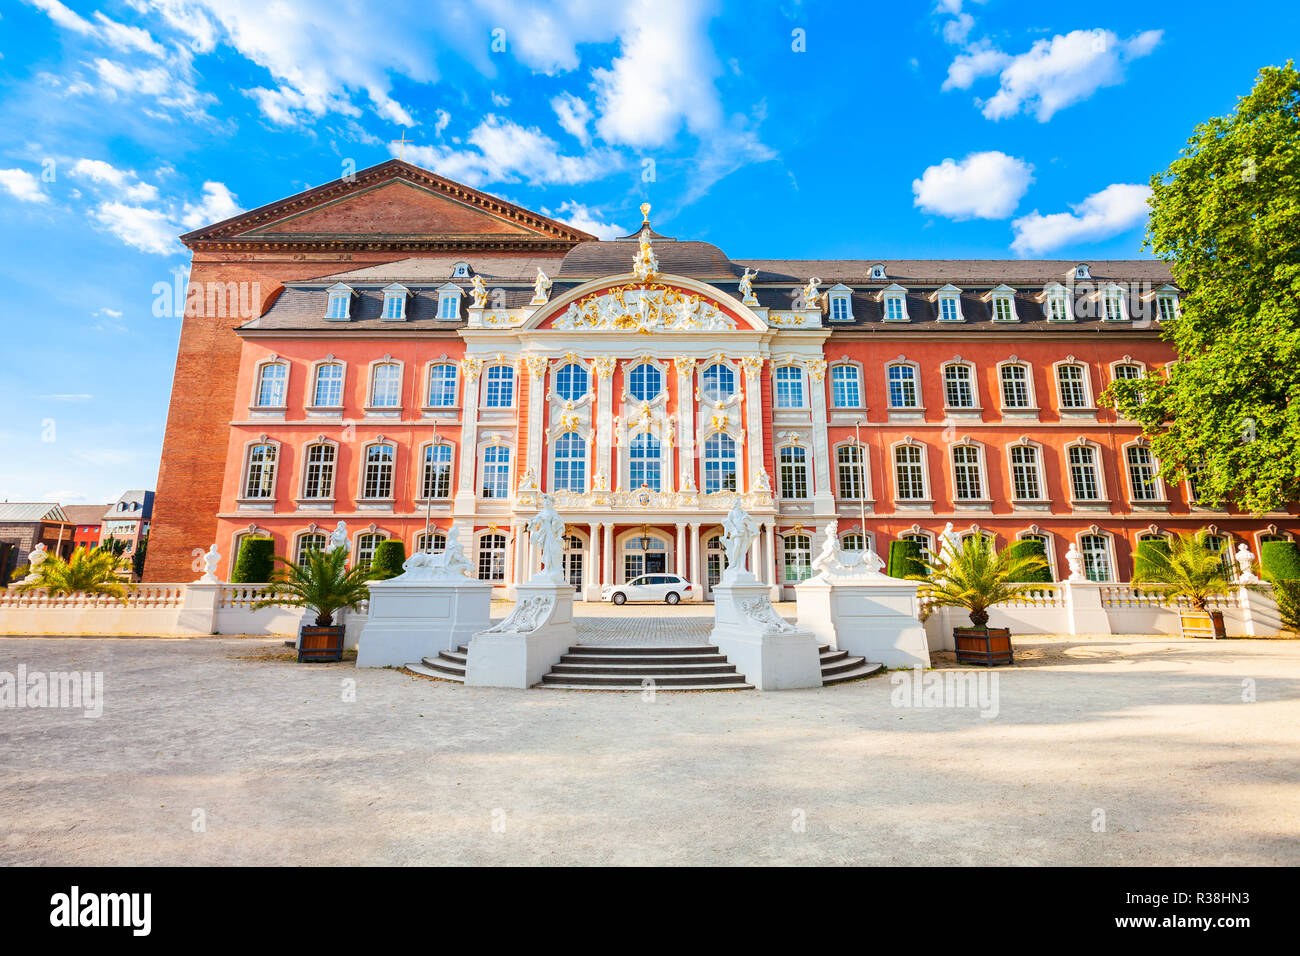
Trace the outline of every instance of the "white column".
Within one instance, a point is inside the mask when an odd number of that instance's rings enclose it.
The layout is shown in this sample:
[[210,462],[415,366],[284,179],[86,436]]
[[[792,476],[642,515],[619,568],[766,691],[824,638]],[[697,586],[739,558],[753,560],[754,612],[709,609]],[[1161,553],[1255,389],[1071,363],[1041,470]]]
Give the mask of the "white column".
[[602,572],[604,583],[608,585],[614,583],[615,579],[613,573],[613,522],[604,525],[604,536],[602,560]]
[[686,526],[682,521],[676,524],[676,573],[682,577],[686,577],[688,572],[688,566],[686,550]]
[[827,364],[819,360],[806,365],[812,402],[813,484],[813,498],[814,510],[820,513],[833,512],[835,506],[830,477],[830,458],[828,440],[825,377]]
[[477,450],[477,429],[479,386],[479,360],[466,358],[460,366],[463,383],[463,406],[460,451],[460,468],[454,508],[458,514],[470,514],[474,513],[477,494],[476,477],[478,459]]
[[598,367],[596,373],[597,390],[596,405],[595,465],[593,469],[593,475],[597,472],[603,473],[607,480],[607,488],[612,492],[617,486],[616,475],[617,463],[611,463],[612,409],[612,371],[603,375]]
[[590,523],[589,528],[589,546],[585,572],[586,580],[586,600],[598,600],[601,586],[600,543],[601,523]]
[[766,566],[768,570],[766,579],[770,585],[769,597],[773,600],[779,600],[781,587],[776,566],[776,544],[775,523],[767,525],[768,532],[764,548],[766,552]]
[[676,365],[678,376],[677,442],[679,451],[679,476],[676,488],[683,490],[693,486],[687,479],[693,480],[694,467],[695,423],[693,373],[695,362],[691,360],[680,360]]
[[761,367],[752,374],[746,369],[744,379],[746,410],[746,447],[748,451],[748,479],[743,490],[747,491],[752,489],[763,466],[764,453],[761,406],[762,372]]
[[544,478],[545,413],[547,408],[546,393],[546,373],[548,362],[532,355],[525,360],[523,369],[529,376],[530,402],[527,426],[529,439],[526,467],[531,468],[537,477],[540,487],[549,488],[550,484]]
[[692,584],[692,591],[695,601],[704,602],[704,575],[702,574],[703,562],[700,549],[700,530],[701,526],[699,522],[691,522],[690,527],[690,549],[689,578]]
[[511,585],[517,586],[526,580],[524,565],[525,560],[523,551],[524,539],[523,523],[517,521],[512,523],[512,559],[509,580]]

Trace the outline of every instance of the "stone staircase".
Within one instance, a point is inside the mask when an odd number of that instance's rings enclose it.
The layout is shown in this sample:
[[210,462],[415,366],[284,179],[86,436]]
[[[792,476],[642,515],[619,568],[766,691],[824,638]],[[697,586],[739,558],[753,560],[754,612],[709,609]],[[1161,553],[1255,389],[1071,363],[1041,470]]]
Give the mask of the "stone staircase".
[[[706,644],[689,646],[615,646],[581,645],[570,647],[538,686],[554,689],[640,691],[646,688],[646,681],[651,679],[656,690],[676,690],[689,691],[754,689],[715,646]],[[861,679],[882,671],[883,665],[868,663],[861,657],[852,657],[846,652],[823,645],[819,648],[824,686]],[[444,650],[435,657],[426,657],[420,662],[406,665],[406,670],[423,676],[464,683],[468,649],[463,644],[454,651]]]

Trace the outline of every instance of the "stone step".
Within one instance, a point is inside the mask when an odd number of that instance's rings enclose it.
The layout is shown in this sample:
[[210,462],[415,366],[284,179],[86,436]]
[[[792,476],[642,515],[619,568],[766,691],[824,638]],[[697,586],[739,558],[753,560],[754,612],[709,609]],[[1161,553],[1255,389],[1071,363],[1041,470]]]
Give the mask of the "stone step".
[[591,664],[585,663],[559,663],[553,666],[551,673],[558,675],[631,675],[658,676],[707,675],[736,675],[736,669],[724,658],[719,662],[696,664],[678,664],[658,665],[614,663]]
[[821,653],[820,657],[823,668],[830,664],[843,660],[849,656],[847,651],[841,650],[826,650]]
[[405,664],[403,669],[409,672],[428,677],[460,683],[464,683],[465,677],[464,672],[446,671],[432,667],[423,662]]
[[708,674],[654,675],[632,672],[620,674],[567,673],[561,674],[549,673],[543,677],[542,687],[564,686],[629,690],[644,690],[643,680],[652,680],[656,688],[661,690],[690,689],[752,689],[738,673]]
[[707,664],[726,663],[726,656],[715,652],[711,654],[673,655],[648,654],[629,655],[563,654],[560,663],[597,665],[604,664],[619,664],[655,666],[678,664]]
[[860,666],[865,663],[865,659],[861,657],[851,657],[846,654],[840,659],[829,663],[823,660],[822,667],[822,673],[824,678],[850,671]]
[[[545,682],[540,686],[550,689],[584,691],[604,691],[637,692],[647,689],[639,683],[635,684],[630,683],[595,685],[553,682]],[[754,690],[753,685],[741,682],[736,684],[693,684],[675,685],[667,687],[657,682],[655,689],[661,691],[686,692],[691,691],[711,691]]]
[[573,646],[568,649],[569,654],[612,656],[641,655],[658,655],[701,654],[716,655],[720,652],[714,644],[698,645],[666,646],[650,645],[626,646],[583,645]]
[[823,678],[823,686],[827,686],[861,679],[880,673],[885,665],[878,663],[869,663],[861,658],[855,658],[856,663],[853,669]]

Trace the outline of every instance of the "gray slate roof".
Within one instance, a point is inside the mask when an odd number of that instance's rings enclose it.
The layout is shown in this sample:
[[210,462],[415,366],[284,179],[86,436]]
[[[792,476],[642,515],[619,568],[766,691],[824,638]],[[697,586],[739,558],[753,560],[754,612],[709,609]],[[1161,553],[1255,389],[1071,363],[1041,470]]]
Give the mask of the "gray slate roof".
[[69,520],[59,504],[47,502],[2,502],[0,506],[0,522],[12,522],[65,521]]

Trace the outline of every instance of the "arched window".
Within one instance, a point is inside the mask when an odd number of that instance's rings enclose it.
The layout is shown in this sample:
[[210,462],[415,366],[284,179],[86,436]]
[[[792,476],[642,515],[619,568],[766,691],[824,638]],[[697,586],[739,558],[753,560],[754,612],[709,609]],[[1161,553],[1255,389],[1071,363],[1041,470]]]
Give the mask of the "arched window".
[[637,435],[631,440],[629,448],[629,483],[632,490],[644,486],[652,491],[660,491],[661,471],[662,466],[660,444],[655,436],[644,432]]
[[932,554],[932,539],[928,533],[920,532],[913,532],[901,535],[899,540],[909,541],[913,542],[920,548],[922,559],[929,561]]
[[634,398],[640,401],[649,401],[657,397],[663,391],[663,374],[657,367],[649,363],[641,363],[633,368],[628,378],[628,389]]
[[333,496],[334,476],[337,451],[333,444],[319,443],[307,446],[304,457],[305,467],[302,494],[305,499],[328,499]]
[[738,491],[736,443],[728,434],[719,432],[711,435],[705,441],[704,493],[714,493],[722,491]]
[[454,364],[444,363],[431,366],[429,372],[428,405],[433,408],[443,408],[456,406],[457,397],[457,369]]
[[274,498],[274,484],[278,449],[276,445],[267,443],[259,443],[249,446],[245,488],[245,498]]
[[489,533],[480,537],[479,542],[478,567],[478,579],[488,581],[505,581],[506,546],[506,536],[498,533]]
[[780,493],[782,498],[793,499],[806,499],[808,494],[807,450],[800,446],[783,446],[778,451]]
[[569,432],[559,436],[553,445],[554,467],[554,489],[578,492],[585,491],[586,442],[576,432]]
[[777,366],[774,372],[775,392],[775,404],[777,408],[795,409],[804,407],[803,372],[798,366],[790,365]]
[[1004,408],[1031,408],[1028,367],[1020,364],[1003,364],[1000,369],[1000,377],[1002,393],[1002,403]]
[[887,377],[889,404],[891,408],[915,408],[919,405],[916,381],[916,371],[913,366],[902,364],[889,365],[887,372]]
[[1135,501],[1154,501],[1160,499],[1160,491],[1155,460],[1149,448],[1142,445],[1130,445],[1125,452],[1130,482],[1131,499]]
[[1042,488],[1039,469],[1039,459],[1037,447],[1030,445],[1015,445],[1010,448],[1010,458],[1012,474],[1013,498],[1021,500],[1042,500]]
[[896,447],[894,451],[895,463],[895,474],[898,500],[920,500],[925,498],[923,458],[922,448],[916,445],[904,444]]
[[417,551],[429,553],[444,551],[447,545],[447,538],[445,534],[439,531],[422,532],[417,535],[415,545]]
[[588,391],[588,377],[586,369],[577,363],[570,363],[561,367],[555,374],[555,391],[560,399],[568,401],[577,401],[586,395]]
[[426,500],[431,499],[445,499],[450,497],[451,481],[452,449],[450,445],[438,443],[424,446],[423,453],[421,488],[421,498]]
[[1057,374],[1060,404],[1061,408],[1089,408],[1089,400],[1087,388],[1085,368],[1078,364],[1063,364],[1057,367]]
[[722,402],[732,397],[736,391],[736,377],[734,369],[730,366],[718,363],[707,366],[702,375],[702,394],[706,400],[714,402]]
[[305,566],[307,562],[307,557],[310,552],[324,552],[327,545],[327,538],[325,534],[317,532],[308,532],[298,536],[295,560],[298,565]]
[[277,362],[270,362],[261,366],[259,372],[257,394],[255,403],[257,407],[282,407],[286,405],[287,365]]
[[805,534],[789,534],[783,538],[784,582],[791,584],[798,583],[805,580],[811,576],[811,539]]
[[344,374],[343,364],[329,362],[316,365],[313,393],[313,406],[318,408],[339,407],[343,404],[342,397]]
[[833,407],[840,408],[862,408],[862,397],[859,370],[857,366],[846,364],[834,365],[831,370],[832,400]]
[[380,363],[373,366],[370,405],[375,408],[397,408],[400,404],[401,365],[395,363]]
[[483,471],[482,498],[509,498],[510,449],[503,445],[489,445],[483,451]]
[[983,482],[979,448],[973,445],[953,445],[952,456],[954,476],[954,500],[979,500],[983,498]]
[[945,400],[948,407],[957,408],[972,408],[975,404],[970,366],[954,363],[944,367],[943,374],[945,393]]
[[1079,537],[1079,548],[1084,561],[1085,576],[1091,581],[1106,582],[1111,580],[1111,565],[1108,540],[1106,536],[1095,534],[1086,534]]
[[837,474],[840,498],[862,499],[866,497],[866,486],[863,450],[858,444],[840,446],[836,451]]
[[846,551],[855,552],[861,552],[865,550],[865,538],[860,532],[849,532],[840,537],[841,544],[841,548]]
[[393,478],[395,458],[395,446],[387,443],[379,443],[366,446],[362,482],[362,499],[389,499],[393,497]]
[[1078,501],[1094,501],[1100,499],[1100,484],[1096,449],[1088,445],[1073,445],[1068,448],[1067,454],[1072,498]]
[[369,532],[358,535],[353,567],[369,567],[372,561],[378,544],[382,541],[387,540],[387,535],[382,532]]
[[514,371],[511,366],[497,365],[488,369],[486,376],[486,393],[485,406],[489,408],[507,408],[513,406],[513,397]]

